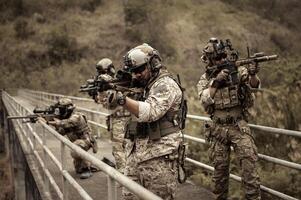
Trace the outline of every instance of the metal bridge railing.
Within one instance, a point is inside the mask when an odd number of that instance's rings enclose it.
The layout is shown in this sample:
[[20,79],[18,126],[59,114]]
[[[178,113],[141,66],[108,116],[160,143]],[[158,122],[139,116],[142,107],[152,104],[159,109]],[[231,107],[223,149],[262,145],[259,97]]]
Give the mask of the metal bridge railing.
[[[301,133],[300,131],[296,131],[284,129],[270,127],[252,124],[248,124],[252,129],[264,131],[273,134],[280,134],[297,137],[301,137]],[[258,154],[259,158],[268,162],[269,162],[287,167],[292,169],[299,170],[301,171],[301,164],[296,163],[277,158],[262,154]],[[58,94],[54,94],[46,93],[49,95],[43,96],[43,94],[41,98],[41,92],[26,90],[26,93],[21,93],[26,96],[31,95],[32,95],[32,98],[37,99],[44,101],[51,101],[50,98],[55,98],[60,97],[56,95]],[[261,189],[266,192],[276,196],[283,199],[290,200],[298,200],[295,198],[290,196],[274,190],[264,186],[261,186]],[[215,169],[214,168],[210,166],[195,160],[186,157],[186,161],[208,170],[212,171]],[[187,118],[192,120],[207,121],[212,121],[209,117],[193,115],[187,115]],[[184,137],[189,140],[203,144],[205,144],[206,143],[204,139],[195,137],[185,134]],[[241,181],[241,177],[234,175],[231,174],[230,177],[231,178],[237,181]]]
[[[12,123],[16,130],[20,130],[22,133],[18,133],[18,137],[26,140],[31,151],[36,158],[42,170],[44,179],[43,178],[44,183],[43,188],[48,192],[51,186],[60,199],[69,199],[69,185],[72,186],[84,200],[91,200],[92,198],[76,181],[69,173],[66,168],[66,164],[67,148],[77,153],[81,157],[107,174],[108,186],[108,200],[117,200],[116,189],[115,181],[116,181],[142,199],[149,200],[161,200],[161,198],[146,189],[122,174],[113,168],[104,163],[89,153],[77,146],[43,122],[39,120],[36,124],[22,123],[21,119],[12,121]],[[27,115],[32,113],[15,100],[15,99],[5,92],[2,92],[2,98],[9,115]],[[46,135],[50,134],[57,138],[61,142],[60,148],[61,162],[56,158],[54,154],[47,145]],[[47,165],[49,161],[53,162],[60,172],[62,181],[62,189],[59,187],[57,182],[50,172]],[[42,155],[39,153],[42,147]],[[71,195],[70,199],[72,199]]]
[[[268,133],[275,134],[287,135],[290,136],[297,137],[301,138],[301,132],[299,131],[290,130],[278,128],[271,127],[259,125],[252,124],[248,124],[252,129],[257,130],[264,131]],[[203,121],[210,121],[212,120],[208,117],[193,115],[187,115],[187,118],[192,119]]]

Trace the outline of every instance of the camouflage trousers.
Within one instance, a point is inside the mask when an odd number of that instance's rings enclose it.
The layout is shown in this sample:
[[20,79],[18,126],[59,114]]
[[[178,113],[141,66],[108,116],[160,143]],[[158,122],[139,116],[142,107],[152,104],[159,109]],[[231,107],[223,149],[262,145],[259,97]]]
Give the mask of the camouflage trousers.
[[[83,170],[87,168],[90,169],[91,163],[81,158],[76,152],[72,151],[71,152],[71,156],[73,157],[73,161],[74,167],[77,173],[81,173]],[[73,143],[82,148],[83,150],[88,151],[90,149],[91,145],[90,141],[83,139],[78,139],[73,142]]]
[[235,155],[237,156],[242,172],[242,186],[244,189],[245,195],[244,199],[251,200],[261,200],[260,187],[260,182],[258,174],[256,170],[256,161],[258,160],[257,151],[250,129],[245,121],[241,120],[243,122],[238,125],[240,126],[232,125],[217,125],[211,129],[212,141],[210,147],[209,153],[215,169],[213,176],[214,188],[214,192],[217,200],[226,200],[228,195],[229,179],[229,172],[231,145],[234,149]]
[[125,131],[125,126],[129,118],[127,117],[120,117],[118,118],[113,118],[112,121],[112,132],[111,139],[113,144],[112,145],[112,153],[115,159],[116,164],[116,168],[119,172],[123,173],[124,171],[126,160],[125,152],[124,147],[126,140],[124,139]]
[[[128,157],[126,164],[125,173],[126,177],[127,176],[144,187],[160,197],[165,200],[171,200],[175,199],[175,194],[177,187],[177,177],[176,162],[175,160],[171,161],[164,156],[159,157],[139,163],[137,161],[135,157],[135,152]],[[123,196],[123,200],[135,200],[140,199],[130,192],[124,187],[122,192]]]

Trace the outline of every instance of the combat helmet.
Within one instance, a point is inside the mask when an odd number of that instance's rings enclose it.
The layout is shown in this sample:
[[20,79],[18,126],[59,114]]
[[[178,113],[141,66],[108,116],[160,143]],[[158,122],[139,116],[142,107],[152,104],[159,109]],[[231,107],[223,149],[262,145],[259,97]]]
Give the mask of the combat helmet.
[[59,115],[64,119],[68,118],[72,113],[75,108],[75,105],[73,104],[71,99],[67,98],[63,98],[59,99],[59,100],[57,104],[58,109],[59,107]]
[[201,59],[204,63],[208,64],[212,63],[213,60],[221,60],[222,58],[226,58],[227,56],[224,46],[221,40],[219,40],[216,38],[210,38],[207,44],[206,45],[203,49],[203,53],[201,57]]
[[149,45],[145,43],[143,44],[138,46],[130,50],[124,57],[124,62],[125,66],[124,69],[130,72],[132,72],[136,69],[142,66],[148,66],[151,70],[152,71],[158,71],[162,66],[161,62],[162,60],[158,51]]
[[228,60],[233,61],[237,60],[238,58],[238,51],[232,48],[232,44],[230,40],[228,39],[224,40],[226,41],[220,40],[219,40],[216,38],[210,38],[208,42],[204,48],[203,49],[203,53],[201,57],[201,60],[205,63],[209,65],[212,64],[213,61],[216,61],[227,58]]
[[106,73],[112,76],[115,74],[115,68],[113,64],[112,60],[111,60],[108,58],[104,58],[102,59],[96,64],[96,68],[99,74],[104,74]]

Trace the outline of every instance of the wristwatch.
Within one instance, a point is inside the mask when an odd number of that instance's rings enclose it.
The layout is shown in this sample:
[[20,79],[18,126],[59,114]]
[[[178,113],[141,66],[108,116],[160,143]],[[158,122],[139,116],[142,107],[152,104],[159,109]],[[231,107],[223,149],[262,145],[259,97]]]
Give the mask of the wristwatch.
[[119,105],[123,106],[126,102],[126,96],[124,95],[122,95],[118,97],[117,102]]

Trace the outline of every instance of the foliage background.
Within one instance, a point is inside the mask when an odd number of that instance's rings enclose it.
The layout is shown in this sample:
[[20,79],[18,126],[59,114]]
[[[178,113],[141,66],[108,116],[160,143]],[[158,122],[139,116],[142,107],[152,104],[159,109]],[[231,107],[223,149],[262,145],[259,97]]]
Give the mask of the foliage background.
[[[131,48],[141,43],[146,42],[158,49],[171,72],[181,74],[182,81],[187,90],[187,94],[189,102],[190,114],[205,115],[198,101],[195,85],[204,70],[200,58],[202,48],[211,36],[223,39],[230,38],[242,57],[246,56],[246,46],[248,45],[252,52],[263,51],[269,54],[279,54],[278,61],[263,64],[259,75],[262,81],[262,86],[266,91],[257,93],[257,103],[253,111],[254,117],[252,123],[295,130],[301,130],[301,99],[300,95],[301,85],[301,64],[300,55],[301,49],[300,40],[301,2],[297,0],[209,0],[155,0],[151,1],[141,0],[64,0],[60,1],[50,0],[1,0],[0,5],[0,88],[17,88],[24,87],[34,89],[79,96],[78,89],[81,84],[95,72],[95,63],[104,56],[112,59],[117,67],[122,65],[122,56]],[[301,176],[300,172],[260,161],[259,166],[262,184],[301,199]],[[259,152],[291,161],[301,163],[301,154],[300,139],[260,132],[256,132],[255,137]],[[190,166],[191,178],[195,183],[210,188],[210,173]],[[206,163],[210,163],[206,154],[207,146],[190,143],[190,156]],[[188,121],[186,132],[198,136],[202,137],[202,123],[193,121]],[[236,200],[242,194],[237,183],[231,182],[231,197]],[[240,174],[234,157],[231,172]],[[264,194],[264,199],[275,199],[265,194]]]

